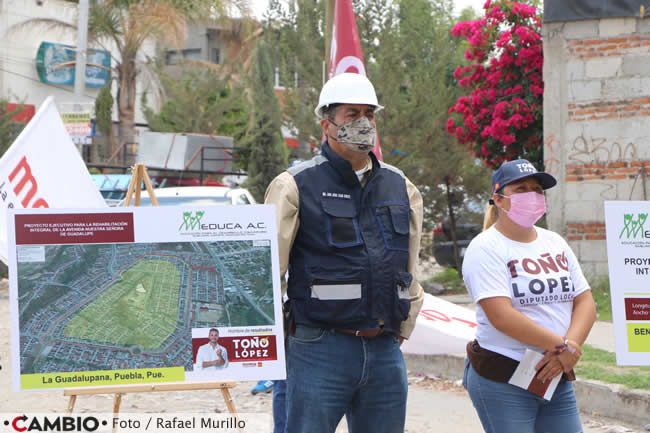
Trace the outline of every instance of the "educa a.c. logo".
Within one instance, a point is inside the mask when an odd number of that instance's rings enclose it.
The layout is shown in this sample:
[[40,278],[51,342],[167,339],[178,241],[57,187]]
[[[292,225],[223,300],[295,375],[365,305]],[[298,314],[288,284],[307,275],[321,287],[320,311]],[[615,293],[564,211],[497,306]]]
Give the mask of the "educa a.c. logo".
[[199,230],[201,226],[201,220],[206,212],[202,211],[196,211],[194,212],[183,212],[183,220],[179,228],[179,231],[190,231]]
[[650,238],[650,231],[645,231],[645,224],[649,213],[638,213],[635,218],[635,214],[624,214],[623,219],[624,225],[619,235],[619,239],[633,240],[638,239],[646,239]]

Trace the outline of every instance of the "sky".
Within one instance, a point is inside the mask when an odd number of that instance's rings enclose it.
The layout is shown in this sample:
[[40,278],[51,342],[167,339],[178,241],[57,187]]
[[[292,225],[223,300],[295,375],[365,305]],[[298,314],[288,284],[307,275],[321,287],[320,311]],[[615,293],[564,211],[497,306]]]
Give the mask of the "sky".
[[[457,14],[463,9],[468,6],[472,6],[476,10],[480,12],[485,1],[486,0],[454,0],[455,12]],[[251,0],[251,4],[253,8],[254,16],[261,18],[263,13],[268,5],[268,0]]]

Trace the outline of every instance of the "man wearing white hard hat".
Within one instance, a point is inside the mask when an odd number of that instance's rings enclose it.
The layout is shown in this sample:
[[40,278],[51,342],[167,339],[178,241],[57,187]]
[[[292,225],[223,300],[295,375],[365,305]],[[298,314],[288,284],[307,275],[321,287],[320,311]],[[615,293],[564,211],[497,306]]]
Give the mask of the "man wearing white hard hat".
[[278,218],[280,266],[282,276],[288,271],[288,283],[283,285],[289,298],[288,307],[290,314],[287,343],[287,433],[333,433],[342,417],[346,416],[350,433],[403,433],[408,388],[405,364],[400,348],[400,343],[411,335],[423,298],[423,292],[415,277],[422,223],[422,198],[416,187],[396,168],[379,161],[371,152],[376,140],[375,113],[381,109],[372,83],[364,75],[345,73],[334,77],[324,85],[316,110],[325,139],[319,155],[288,170],[276,177],[267,190],[265,201],[276,205]]

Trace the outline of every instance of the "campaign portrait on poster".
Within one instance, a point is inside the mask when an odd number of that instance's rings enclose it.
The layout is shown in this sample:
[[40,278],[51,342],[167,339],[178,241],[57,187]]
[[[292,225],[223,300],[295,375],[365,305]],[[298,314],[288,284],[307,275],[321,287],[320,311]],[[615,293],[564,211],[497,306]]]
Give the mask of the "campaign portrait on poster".
[[102,210],[20,209],[9,213],[9,252],[12,335],[11,343],[15,390],[57,389],[73,387],[172,382],[196,382],[274,379],[285,379],[285,369],[275,213],[272,206],[151,207]]
[[605,205],[607,248],[612,311],[616,345],[616,359],[618,365],[650,365],[650,220],[650,201],[607,201]]

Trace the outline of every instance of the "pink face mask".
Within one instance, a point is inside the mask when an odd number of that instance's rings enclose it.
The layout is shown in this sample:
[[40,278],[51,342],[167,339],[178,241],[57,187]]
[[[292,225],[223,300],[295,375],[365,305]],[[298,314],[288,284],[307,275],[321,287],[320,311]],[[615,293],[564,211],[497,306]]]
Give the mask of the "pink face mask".
[[505,212],[514,223],[526,228],[531,228],[546,212],[546,204],[544,195],[536,192],[528,192],[524,193],[518,193],[507,196],[503,196],[510,198],[510,210]]

